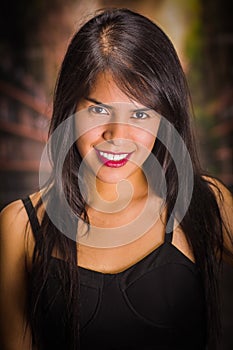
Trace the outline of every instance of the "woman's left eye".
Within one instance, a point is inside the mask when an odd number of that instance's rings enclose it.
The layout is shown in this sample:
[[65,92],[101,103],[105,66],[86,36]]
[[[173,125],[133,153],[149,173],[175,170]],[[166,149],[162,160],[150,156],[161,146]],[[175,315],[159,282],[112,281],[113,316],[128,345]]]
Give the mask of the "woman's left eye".
[[135,112],[132,116],[133,118],[138,119],[144,119],[149,118],[149,115],[146,113],[142,111],[139,111]]

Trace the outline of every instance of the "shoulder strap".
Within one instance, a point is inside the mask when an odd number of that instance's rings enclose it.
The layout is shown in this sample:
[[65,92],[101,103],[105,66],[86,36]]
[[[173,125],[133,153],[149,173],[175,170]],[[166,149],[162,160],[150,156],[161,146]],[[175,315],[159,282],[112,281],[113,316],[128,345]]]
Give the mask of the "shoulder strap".
[[165,241],[171,243],[173,238],[173,234],[174,222],[174,215],[171,214],[171,217],[168,219],[171,219],[171,222],[169,224],[169,230],[168,234],[166,231],[165,237]]
[[37,217],[35,209],[33,205],[29,196],[26,196],[28,197],[22,199],[22,201],[25,207],[31,225],[35,240],[37,241],[38,239],[38,233],[40,229],[40,225]]

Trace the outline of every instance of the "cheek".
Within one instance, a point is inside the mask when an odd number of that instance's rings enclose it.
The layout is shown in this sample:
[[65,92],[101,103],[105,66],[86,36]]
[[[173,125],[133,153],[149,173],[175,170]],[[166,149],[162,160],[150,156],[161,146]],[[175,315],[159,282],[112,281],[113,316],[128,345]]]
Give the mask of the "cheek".
[[75,143],[80,155],[81,155],[82,159],[85,155],[85,148],[84,150],[85,146],[85,143],[83,143],[83,139],[81,136]]
[[87,132],[86,132],[82,135],[76,140],[76,147],[77,147],[79,152],[82,157],[82,158],[88,154],[92,149],[93,151],[93,146],[94,146],[102,142],[101,137],[101,128],[95,128],[91,130]]
[[135,141],[136,141],[139,147],[141,146],[144,147],[150,151],[152,150],[155,142],[156,138],[155,136],[148,132],[141,132],[139,133],[138,133]]

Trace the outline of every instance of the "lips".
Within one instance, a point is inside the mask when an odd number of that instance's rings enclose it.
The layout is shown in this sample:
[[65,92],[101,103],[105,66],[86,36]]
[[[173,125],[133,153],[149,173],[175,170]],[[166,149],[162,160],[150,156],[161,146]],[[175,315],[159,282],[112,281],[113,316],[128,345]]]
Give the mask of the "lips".
[[128,161],[130,157],[133,152],[128,153],[124,152],[115,153],[113,152],[108,152],[100,150],[95,149],[96,152],[101,163],[105,165],[106,166],[116,168],[124,166]]

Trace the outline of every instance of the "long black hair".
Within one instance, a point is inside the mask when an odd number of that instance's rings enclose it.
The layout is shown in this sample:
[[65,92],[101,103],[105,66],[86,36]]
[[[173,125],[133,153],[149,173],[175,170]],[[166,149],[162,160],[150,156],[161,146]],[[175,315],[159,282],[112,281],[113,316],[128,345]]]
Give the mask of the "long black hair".
[[[208,342],[213,350],[220,327],[218,304],[218,274],[223,248],[223,223],[214,192],[199,163],[195,145],[195,138],[192,129],[190,97],[184,73],[172,43],[160,28],[146,17],[126,9],[109,9],[100,11],[92,18],[73,36],[63,61],[57,82],[54,97],[53,114],[48,135],[52,135],[59,125],[76,111],[77,103],[84,97],[88,95],[100,72],[110,72],[117,85],[124,93],[143,104],[154,109],[168,120],[175,128],[184,141],[192,162],[194,181],[192,197],[187,211],[180,224],[192,248],[196,264],[201,273],[205,292]],[[76,241],[65,236],[52,222],[45,211],[40,230],[40,239],[36,242],[30,281],[29,318],[34,339],[39,348],[41,342],[39,327],[37,321],[40,310],[40,298],[48,277],[48,268],[52,252],[55,247],[61,258],[68,262],[65,272],[62,264],[59,268],[64,281],[64,291],[67,302],[67,321],[70,325],[70,349],[79,349],[79,305],[78,300],[79,280]],[[51,145],[50,154],[53,168],[51,177],[47,185],[47,206],[56,202],[57,214],[62,213],[63,207],[62,195],[64,190],[68,202],[75,215],[88,223],[86,204],[77,182],[78,169],[81,163],[81,157],[75,145],[71,147],[65,159],[61,179],[57,175],[60,157],[74,131],[73,125],[69,124],[63,131],[62,137]],[[171,155],[162,142],[157,139],[152,152],[157,158],[165,172],[167,190],[166,201],[168,216],[172,213],[178,194],[178,178],[176,168]],[[183,201],[189,188],[184,167]],[[184,164],[185,156],[181,149],[180,158],[180,168]],[[36,206],[37,211],[42,203],[41,199]],[[73,215],[66,219],[75,222]],[[169,134],[165,135],[169,143]]]

